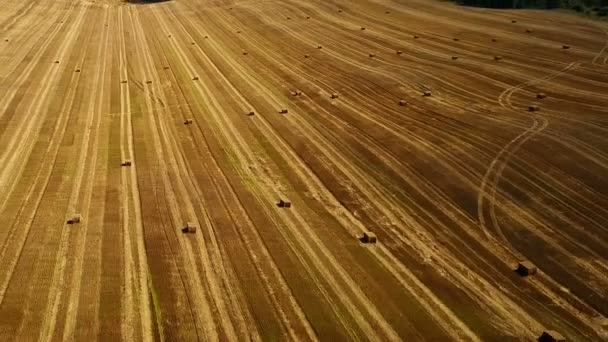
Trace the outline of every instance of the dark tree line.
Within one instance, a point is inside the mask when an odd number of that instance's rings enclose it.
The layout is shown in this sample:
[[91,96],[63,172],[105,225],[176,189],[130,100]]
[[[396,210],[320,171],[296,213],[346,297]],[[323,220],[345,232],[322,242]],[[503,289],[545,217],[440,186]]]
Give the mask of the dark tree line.
[[608,0],[457,0],[455,1],[464,5],[472,6],[496,8],[539,8],[543,9],[564,8],[570,8],[579,11],[590,10],[597,11],[604,7],[608,7]]

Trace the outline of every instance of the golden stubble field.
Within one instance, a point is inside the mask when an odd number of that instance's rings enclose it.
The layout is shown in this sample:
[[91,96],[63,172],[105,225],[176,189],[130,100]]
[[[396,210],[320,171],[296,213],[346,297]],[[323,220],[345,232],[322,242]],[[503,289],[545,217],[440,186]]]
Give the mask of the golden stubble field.
[[[562,12],[504,11],[465,8],[432,0],[298,1],[222,1],[196,0],[127,4],[117,1],[51,0],[6,0],[0,8],[0,340],[169,340],[311,340],[502,341],[535,339],[545,330],[556,330],[573,342],[608,340],[608,25]],[[513,271],[523,259],[535,264],[538,272],[524,278]],[[375,244],[358,240],[367,230],[378,236]],[[277,206],[279,200],[291,200],[291,207]],[[196,232],[181,232],[188,221]]]

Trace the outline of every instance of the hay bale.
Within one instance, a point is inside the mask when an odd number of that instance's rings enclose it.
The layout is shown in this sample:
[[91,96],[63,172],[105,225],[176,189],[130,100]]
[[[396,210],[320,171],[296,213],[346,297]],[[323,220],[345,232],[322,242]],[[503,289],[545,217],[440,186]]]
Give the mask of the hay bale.
[[318,44],[317,49],[322,49],[322,47],[323,46],[319,45]]
[[191,222],[187,222],[182,229],[182,232],[185,233],[192,233],[190,234],[196,233],[197,229],[197,227],[195,223]]
[[292,96],[301,96],[302,94],[302,92],[298,90],[294,91],[291,92]]
[[244,55],[248,55],[248,52],[247,51],[243,51],[242,54]]
[[562,45],[562,49],[570,49],[570,46],[568,45]]
[[195,76],[191,79],[194,81],[200,80],[199,79],[199,77],[198,76]]
[[126,84],[127,82],[127,80],[122,80],[121,82],[122,84]]
[[532,33],[532,30],[530,29],[526,29],[526,33]]
[[369,56],[371,58],[375,57],[375,54],[374,53],[370,53]]
[[280,199],[277,205],[282,208],[290,208],[291,206],[291,201],[290,201],[287,199]]
[[423,96],[428,97],[430,97],[432,95],[430,90],[426,90],[423,92]]
[[307,16],[306,19],[311,19],[311,17],[309,16]]
[[389,11],[385,11],[385,14],[390,14],[392,12]]
[[130,159],[126,159],[121,162],[121,166],[131,166],[132,164],[131,160]]
[[57,60],[53,63],[58,64],[59,64],[59,61]]
[[556,331],[552,330],[545,330],[538,339],[539,342],[564,342],[567,340],[566,339],[563,335]]
[[497,42],[497,39],[496,38],[492,38],[491,41],[493,42]]
[[399,103],[400,106],[405,106],[407,105],[407,101],[404,100],[400,100]]
[[528,111],[533,112],[539,111],[540,109],[538,105],[531,105],[529,106],[528,107]]
[[530,262],[530,261],[525,260],[519,262],[515,271],[520,275],[525,277],[526,276],[533,275],[537,273],[537,269],[535,265]]
[[366,28],[364,27],[359,28],[363,31],[364,30],[366,30]]
[[337,99],[339,98],[339,94],[335,93],[332,93],[330,97],[332,98],[330,99]]
[[309,54],[305,54],[304,57],[304,58],[308,58],[311,56]]
[[342,10],[340,9],[337,11],[340,13],[342,13]]
[[288,113],[288,109],[281,109],[279,112],[279,113],[284,114]]
[[512,20],[511,23],[517,23],[517,20]]
[[76,224],[81,222],[81,215],[79,214],[74,214],[72,217],[67,220],[67,224]]
[[362,243],[370,244],[374,244],[377,242],[377,238],[376,235],[372,232],[366,231],[365,233],[364,231],[362,238],[361,236],[360,240]]
[[454,41],[458,41],[461,39],[457,38],[453,38]]
[[460,57],[456,56],[452,56],[451,58],[452,60],[456,60]]
[[241,30],[237,30],[236,33],[239,34],[241,33]]
[[414,35],[413,37],[414,39],[418,39],[420,37],[418,35]]
[[195,42],[191,42],[191,45],[195,45],[196,43]]
[[396,53],[397,55],[401,55],[403,52],[401,50],[397,50]]
[[170,69],[169,66],[164,66],[163,69],[165,70],[169,70]]
[[285,19],[289,20],[292,18],[288,17]]
[[78,73],[82,71],[80,69],[76,69],[75,72]]
[[537,99],[543,99],[547,97],[548,96],[544,93],[539,93],[536,95]]
[[208,39],[208,36],[206,35],[205,34],[204,39]]
[[193,123],[193,120],[191,119],[187,119],[183,121],[185,122],[184,123],[185,125],[189,125]]
[[255,114],[255,112],[254,111],[250,111],[246,114],[249,116],[254,116]]
[[502,56],[494,56],[494,60],[497,61],[502,60]]

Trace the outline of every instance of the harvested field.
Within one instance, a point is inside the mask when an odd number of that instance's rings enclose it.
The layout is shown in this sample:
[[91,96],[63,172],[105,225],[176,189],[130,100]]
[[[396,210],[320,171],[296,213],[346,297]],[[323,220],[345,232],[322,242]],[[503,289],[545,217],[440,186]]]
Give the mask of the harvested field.
[[[502,341],[537,339],[544,331],[556,331],[570,341],[608,341],[608,24],[557,11],[475,9],[432,0],[294,1],[194,0],[124,3],[117,0],[4,0],[0,12],[0,341],[100,340],[233,341],[249,340]],[[523,260],[527,266],[524,277],[515,271]]]

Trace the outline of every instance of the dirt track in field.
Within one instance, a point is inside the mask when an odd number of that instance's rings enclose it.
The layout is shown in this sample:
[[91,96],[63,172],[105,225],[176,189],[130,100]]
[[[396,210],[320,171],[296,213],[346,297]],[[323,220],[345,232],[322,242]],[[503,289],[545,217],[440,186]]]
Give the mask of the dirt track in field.
[[[571,341],[608,341],[608,25],[561,12],[482,10],[429,0],[301,1],[257,1],[185,0],[132,4],[101,0],[7,1],[0,8],[0,340],[167,340],[282,340],[483,341],[534,340],[545,329],[558,330]],[[522,278],[513,271],[519,260],[531,260],[539,273]],[[365,230],[377,234],[378,244],[363,244],[358,240]],[[181,233],[186,221],[198,226],[195,234]],[[277,207],[279,199],[291,199],[292,208]],[[81,223],[66,224],[78,212]]]

